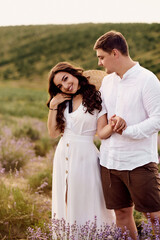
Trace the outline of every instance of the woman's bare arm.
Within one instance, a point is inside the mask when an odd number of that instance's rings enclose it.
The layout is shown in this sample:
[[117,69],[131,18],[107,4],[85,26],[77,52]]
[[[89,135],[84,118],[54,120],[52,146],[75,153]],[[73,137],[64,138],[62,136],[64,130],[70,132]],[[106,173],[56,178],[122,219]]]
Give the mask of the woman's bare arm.
[[56,119],[57,113],[57,109],[59,104],[67,100],[70,100],[71,98],[71,97],[65,94],[60,93],[58,94],[53,98],[52,99],[50,102],[48,118],[47,124],[48,130],[50,137],[55,138],[57,138],[61,133],[59,129],[57,129],[57,123]]
[[99,138],[104,139],[108,138],[109,137],[110,137],[113,132],[114,124],[115,126],[114,122],[111,122],[110,120],[109,125],[107,119],[107,114],[105,114],[100,117],[99,118],[97,122],[97,133],[99,137]]

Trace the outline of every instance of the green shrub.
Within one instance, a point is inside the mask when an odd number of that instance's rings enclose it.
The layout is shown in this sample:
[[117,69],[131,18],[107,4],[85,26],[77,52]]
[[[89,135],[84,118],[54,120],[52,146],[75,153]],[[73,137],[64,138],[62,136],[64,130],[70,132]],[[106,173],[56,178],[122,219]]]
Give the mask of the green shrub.
[[134,211],[134,218],[138,232],[140,233],[142,228],[142,221],[145,222],[147,222],[147,220],[144,216],[143,213],[139,212],[135,210]]
[[29,123],[28,125],[26,124],[21,127],[20,128],[16,128],[14,131],[14,133],[13,133],[16,138],[20,138],[24,137],[23,138],[27,137],[31,139],[33,141],[40,139],[40,134],[38,130],[33,128]]
[[41,138],[38,142],[37,140],[34,147],[35,151],[35,152],[38,157],[38,155],[42,156],[46,156],[47,152],[51,149],[52,145],[51,139],[45,137]]
[[42,137],[37,141],[35,143],[35,147],[34,145],[35,152],[37,156],[46,156],[47,153],[53,148],[57,146],[59,139],[60,138],[54,139],[52,139],[48,137]]
[[30,177],[29,177],[28,181],[31,188],[34,192],[43,193],[51,194],[50,193],[50,192],[52,189],[52,167],[49,167],[43,171],[40,172]]

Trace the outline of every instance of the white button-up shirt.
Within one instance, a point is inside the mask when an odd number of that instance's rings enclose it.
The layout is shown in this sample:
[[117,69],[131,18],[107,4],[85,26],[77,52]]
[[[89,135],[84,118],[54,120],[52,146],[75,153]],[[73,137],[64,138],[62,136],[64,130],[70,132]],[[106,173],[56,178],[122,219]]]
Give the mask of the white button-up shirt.
[[125,120],[127,124],[126,130],[124,130],[122,135],[115,133],[113,133],[111,137],[105,140],[102,140],[100,151],[100,164],[110,169],[125,170],[131,170],[137,167],[142,166],[150,162],[158,162],[157,140],[158,132],[160,129],[160,84],[158,79],[153,73],[137,64],[131,68],[124,74],[122,80],[115,72],[104,77],[100,90],[102,95],[102,99],[108,115],[108,119],[115,114]]

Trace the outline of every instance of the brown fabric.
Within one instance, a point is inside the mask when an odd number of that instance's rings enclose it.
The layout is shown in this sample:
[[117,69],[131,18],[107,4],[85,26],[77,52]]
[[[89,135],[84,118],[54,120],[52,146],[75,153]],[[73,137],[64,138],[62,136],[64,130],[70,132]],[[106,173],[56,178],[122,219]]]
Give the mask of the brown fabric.
[[101,166],[101,174],[103,190],[106,203],[106,207],[109,209],[119,209],[133,206],[134,202],[135,209],[141,212],[155,212],[160,211],[160,179],[158,171],[158,167],[156,163],[150,163],[140,167],[139,167],[131,171],[126,171],[110,170],[106,168]]

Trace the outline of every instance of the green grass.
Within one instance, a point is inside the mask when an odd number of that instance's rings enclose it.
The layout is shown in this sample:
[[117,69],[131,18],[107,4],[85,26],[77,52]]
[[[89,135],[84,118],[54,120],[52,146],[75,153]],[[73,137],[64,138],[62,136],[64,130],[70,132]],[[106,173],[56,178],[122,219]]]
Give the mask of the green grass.
[[46,106],[47,96],[47,92],[46,92],[42,90],[29,89],[21,88],[15,88],[4,87],[0,88],[0,103],[1,101],[0,114],[3,115],[10,115],[20,117],[27,116],[44,120],[45,119],[46,120],[48,112],[48,108]]
[[6,186],[1,180],[0,183],[0,236],[2,240],[2,237],[6,236],[5,240],[6,239],[20,239],[25,237],[26,236],[25,232],[27,227],[37,224],[42,217],[40,213],[38,211],[38,207],[37,207],[33,198],[31,198],[31,195],[27,195],[24,191],[22,191],[17,187],[12,187]]

